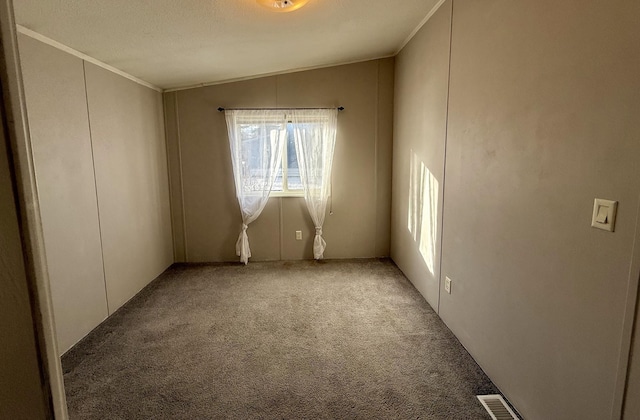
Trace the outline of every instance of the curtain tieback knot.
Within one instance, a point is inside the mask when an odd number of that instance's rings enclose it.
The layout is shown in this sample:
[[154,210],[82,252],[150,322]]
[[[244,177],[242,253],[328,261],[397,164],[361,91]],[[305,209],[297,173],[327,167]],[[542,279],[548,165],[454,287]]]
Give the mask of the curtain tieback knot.
[[321,236],[323,232],[322,231],[322,227],[316,227],[315,229],[316,235],[320,235]]
[[248,229],[248,225],[243,223],[242,226],[242,230],[245,231]]

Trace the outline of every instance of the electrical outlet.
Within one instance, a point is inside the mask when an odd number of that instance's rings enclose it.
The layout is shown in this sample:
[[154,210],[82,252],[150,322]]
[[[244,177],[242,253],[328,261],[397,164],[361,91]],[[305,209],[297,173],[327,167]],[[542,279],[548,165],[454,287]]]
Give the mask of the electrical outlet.
[[448,294],[451,294],[451,284],[452,280],[448,277],[446,275],[445,280],[445,289]]
[[295,232],[296,240],[302,240],[302,231],[297,231]]

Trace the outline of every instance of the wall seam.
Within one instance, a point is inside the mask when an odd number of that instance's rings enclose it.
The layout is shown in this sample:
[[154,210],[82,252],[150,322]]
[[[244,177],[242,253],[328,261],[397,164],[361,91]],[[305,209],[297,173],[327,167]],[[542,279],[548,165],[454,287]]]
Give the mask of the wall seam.
[[179,108],[179,94],[175,93],[175,103],[174,107],[175,111],[176,129],[176,135],[178,150],[179,173],[180,181],[181,208],[182,210],[182,231],[185,262],[189,262],[188,249],[187,243],[186,221],[185,204],[184,193],[183,170],[182,150],[180,129]]
[[616,383],[614,390],[611,419],[617,419],[622,418],[629,395],[628,396],[629,377],[631,370],[631,363],[634,351],[636,352],[636,356],[640,355],[637,349],[633,348],[635,336],[635,330],[636,324],[640,321],[636,316],[636,312],[640,297],[639,285],[640,281],[640,201],[639,199],[636,214],[635,236],[633,244],[629,271],[627,291],[627,300],[623,319],[622,336],[620,342],[620,355],[618,361],[618,365]]
[[279,260],[282,260],[283,250],[284,235],[284,231],[283,224],[284,226],[283,208],[282,210],[283,204],[283,198],[279,196],[279,218],[280,230],[279,228],[280,233],[279,242],[280,242],[279,251]]
[[380,96],[379,94],[380,90],[380,59],[376,63],[376,96],[375,119],[374,148],[374,197],[375,209],[374,230],[373,253],[373,257],[378,257],[377,247],[378,243],[378,231],[379,209],[378,191],[379,161],[378,162],[379,154],[379,135],[380,125],[379,118]]
[[95,161],[95,156],[91,123],[88,93],[86,71],[86,61],[82,60],[85,97],[86,108],[87,112],[87,119],[89,131],[89,137],[91,149],[92,165],[93,172],[97,214],[100,245],[104,287],[105,295],[105,299],[107,311],[107,316],[111,315],[109,304],[106,270],[103,239],[100,213],[99,198],[97,182],[97,177]]
[[176,237],[176,230],[174,218],[174,210],[175,206],[173,194],[174,194],[174,189],[171,180],[171,168],[172,166],[170,160],[168,133],[167,114],[167,106],[165,94],[161,94],[163,106],[163,113],[165,145],[167,168],[167,175],[169,191],[169,200],[171,216],[172,243],[174,264],[177,260],[177,249],[175,237]]
[[42,391],[46,406],[46,415],[66,420],[68,417],[62,370],[59,355],[53,316],[53,307],[50,288],[36,174],[33,145],[30,131],[25,89],[21,65],[15,21],[13,1],[0,3],[0,61],[2,65],[0,76],[4,115],[0,116],[6,123],[5,129],[9,135],[4,139],[7,145],[9,170],[12,181],[12,189],[18,193],[15,198],[20,238],[32,316]]
[[443,250],[444,228],[444,220],[446,177],[447,155],[449,118],[450,98],[451,72],[452,43],[453,23],[453,12],[454,0],[451,0],[449,46],[448,72],[446,106],[445,127],[444,143],[443,164],[442,193],[441,227],[439,248],[440,254],[438,274],[438,296],[436,312],[440,315],[440,306],[442,290],[442,274]]
[[73,56],[80,58],[84,62],[88,62],[104,69],[112,73],[119,75],[138,84],[154,90],[158,92],[163,92],[162,88],[132,75],[124,71],[103,62],[95,58],[74,49],[68,46],[37,32],[19,24],[16,25],[17,32],[64,52]]
[[[283,197],[279,197],[279,231],[280,235],[279,236],[279,260],[281,261],[283,256],[284,238],[285,233],[284,232],[284,225],[283,202]],[[279,81],[280,77],[277,75],[274,76],[275,90],[274,94],[275,100],[275,107],[278,108]],[[284,155],[282,159],[286,158]]]
[[404,48],[415,36],[420,30],[437,11],[445,2],[447,0],[439,0],[432,8],[414,30],[410,34],[396,51],[394,57],[400,53]]

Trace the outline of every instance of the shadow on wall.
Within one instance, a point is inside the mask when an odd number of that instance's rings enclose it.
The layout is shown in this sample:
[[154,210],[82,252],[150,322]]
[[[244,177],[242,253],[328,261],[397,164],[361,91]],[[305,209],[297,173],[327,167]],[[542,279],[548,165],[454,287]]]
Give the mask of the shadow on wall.
[[408,229],[414,240],[419,246],[419,251],[431,274],[435,276],[435,262],[436,242],[438,195],[438,191],[439,185],[437,180],[425,165],[418,157],[415,152],[411,149],[410,157],[409,197],[408,214]]

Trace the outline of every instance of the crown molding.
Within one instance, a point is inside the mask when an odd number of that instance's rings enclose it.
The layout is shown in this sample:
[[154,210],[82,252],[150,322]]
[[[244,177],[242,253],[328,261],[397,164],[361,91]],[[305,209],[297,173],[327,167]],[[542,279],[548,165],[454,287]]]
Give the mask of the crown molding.
[[447,0],[439,0],[428,13],[422,21],[418,25],[410,34],[396,51],[394,55],[399,54],[402,50],[411,40],[435,13],[445,2]]
[[179,86],[164,89],[164,93],[191,89],[209,86],[231,83],[268,77],[300,72],[327,68],[360,63],[370,61],[380,60],[395,57],[396,54],[387,54],[387,55],[371,58],[361,59],[347,62],[343,62],[323,65],[304,67],[254,75],[211,82],[199,83],[189,85]]
[[136,77],[83,53],[45,36],[21,25],[17,24],[16,27],[18,32],[32,38],[72,55],[125,78],[144,86],[159,92],[163,92],[163,89],[150,83]]

